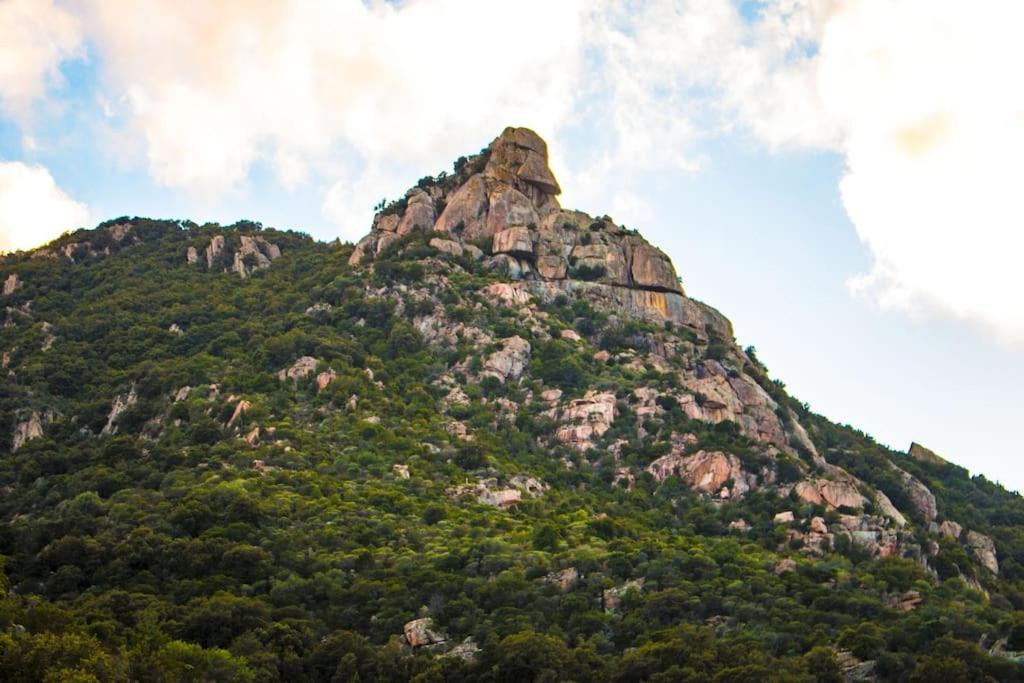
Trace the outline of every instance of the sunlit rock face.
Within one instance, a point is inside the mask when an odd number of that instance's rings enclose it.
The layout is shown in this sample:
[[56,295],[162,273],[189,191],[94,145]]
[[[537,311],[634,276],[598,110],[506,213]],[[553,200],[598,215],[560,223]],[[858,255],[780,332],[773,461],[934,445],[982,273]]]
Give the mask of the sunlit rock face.
[[708,323],[720,334],[731,340],[731,329],[720,315],[686,298],[671,259],[634,232],[617,225],[608,217],[596,218],[582,212],[562,210],[556,199],[561,189],[548,165],[547,144],[530,129],[509,127],[479,155],[469,158],[455,175],[408,191],[404,198],[377,214],[370,233],[360,241],[349,260],[354,264],[370,261],[395,241],[416,230],[432,230],[449,236],[436,242],[436,249],[459,256],[468,248],[480,248],[487,268],[534,288],[537,295],[554,297],[564,293],[577,294],[632,316],[686,323],[705,335]]

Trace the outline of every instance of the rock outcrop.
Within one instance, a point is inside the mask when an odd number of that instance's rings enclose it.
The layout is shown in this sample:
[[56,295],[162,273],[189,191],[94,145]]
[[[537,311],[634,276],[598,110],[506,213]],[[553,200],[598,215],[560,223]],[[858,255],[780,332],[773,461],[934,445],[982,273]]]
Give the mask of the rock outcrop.
[[[372,259],[403,236],[418,230],[446,233],[446,239],[433,238],[429,244],[442,253],[458,256],[481,242],[491,247],[485,266],[514,280],[528,281],[540,296],[553,296],[577,289],[595,299],[639,317],[680,322],[706,334],[706,317],[721,323],[721,316],[686,298],[670,258],[635,233],[617,225],[608,217],[595,218],[581,212],[561,210],[556,199],[561,189],[548,165],[546,143],[534,132],[524,128],[508,128],[481,153],[469,159],[453,176],[411,189],[403,199],[385,208],[374,218],[372,231],[357,244],[349,262],[356,264]],[[733,339],[728,325],[718,325],[725,339]]]
[[913,459],[923,462],[936,465],[947,465],[948,462],[929,449],[913,441],[908,451],[908,456]]
[[57,247],[40,249],[31,253],[34,258],[63,258],[75,263],[90,258],[96,258],[110,255],[123,248],[141,242],[130,223],[117,223],[101,227],[89,234],[89,238],[79,242],[66,242]]
[[122,415],[137,404],[138,400],[138,396],[134,385],[132,385],[127,393],[117,396],[113,399],[106,424],[102,430],[102,434],[107,435],[117,434],[118,429],[118,422]]
[[28,441],[33,439],[42,437],[44,435],[43,424],[43,419],[41,415],[38,411],[34,411],[29,414],[27,418],[16,423],[12,436],[11,449],[12,453],[18,451]]
[[575,587],[580,578],[580,573],[576,567],[570,567],[565,569],[547,574],[543,580],[546,583],[554,586],[562,593],[567,593]]
[[252,406],[251,402],[244,400],[240,400],[237,404],[233,413],[227,424],[229,428],[235,425]]
[[14,294],[16,290],[20,288],[23,284],[16,273],[11,273],[4,281],[2,287],[2,295],[7,296]]
[[888,602],[890,607],[903,611],[913,611],[921,604],[922,598],[919,592],[914,590],[909,590],[901,594],[893,596]]
[[315,372],[320,362],[318,359],[308,356],[303,356],[296,360],[290,368],[282,369],[278,374],[278,380],[283,382],[288,380],[297,381],[303,379]]
[[605,611],[611,613],[617,612],[620,608],[623,597],[631,591],[642,592],[645,582],[645,578],[640,578],[627,581],[621,585],[606,589],[602,591],[602,606]]
[[801,502],[826,506],[835,509],[843,507],[853,509],[862,508],[867,500],[860,492],[852,478],[847,475],[847,479],[834,481],[822,479],[803,481],[796,484],[794,491]]
[[966,538],[967,546],[971,549],[982,565],[994,574],[999,574],[999,566],[995,546],[993,541],[990,537],[970,529],[966,534]]
[[680,449],[674,448],[672,453],[657,459],[648,466],[647,470],[659,483],[671,476],[678,476],[692,488],[702,493],[727,499],[741,496],[757,486],[757,477],[744,471],[738,458],[734,455],[718,451],[708,452],[702,450],[689,456]]
[[216,235],[211,240],[205,251],[205,254],[208,268],[212,269],[216,261],[224,251],[226,243],[226,238],[222,235]]
[[[220,264],[230,263],[226,269],[244,279],[256,272],[270,267],[274,261],[281,257],[282,253],[279,246],[270,242],[262,235],[238,234],[239,243],[232,253],[225,235],[214,235],[204,251],[207,268],[213,269]],[[186,260],[188,264],[197,264],[200,260],[198,249],[190,246],[186,252]]]
[[435,629],[432,618],[426,617],[406,623],[403,628],[403,636],[406,643],[413,648],[417,648],[441,644],[447,641],[448,637],[443,631]]
[[897,473],[909,498],[915,509],[919,513],[929,522],[934,520],[937,515],[937,506],[935,497],[929,489],[918,479],[890,462],[890,467]]
[[789,447],[789,438],[778,415],[778,405],[761,387],[748,376],[730,372],[716,360],[704,360],[696,365],[694,374],[686,379],[686,387],[696,396],[704,396],[702,404],[684,397],[682,404],[684,412],[693,419],[718,423],[726,420],[737,423],[744,435],[755,440],[770,443],[784,449]]
[[554,436],[555,440],[582,452],[594,446],[596,441],[608,431],[617,416],[618,411],[615,397],[613,393],[588,391],[581,399],[572,400],[565,407],[549,409],[545,414],[563,424],[556,431]]
[[274,260],[281,257],[280,248],[276,245],[268,242],[262,235],[251,236],[247,235],[240,235],[241,244],[234,254],[232,271],[244,279],[257,270],[269,268]]
[[907,522],[904,516],[894,505],[888,497],[882,491],[876,491],[875,496],[875,503],[880,513],[892,520],[895,525],[901,528],[906,526]]
[[531,351],[531,345],[524,339],[517,336],[503,340],[502,348],[489,355],[484,362],[484,368],[481,374],[485,377],[493,377],[502,382],[517,380],[523,373],[529,362]]
[[501,509],[506,509],[516,505],[522,500],[524,493],[532,497],[541,496],[550,487],[535,478],[523,475],[517,475],[509,481],[509,486],[501,487],[495,477],[479,479],[476,484],[468,484],[451,487],[446,490],[447,495],[455,498],[472,497],[481,503]]

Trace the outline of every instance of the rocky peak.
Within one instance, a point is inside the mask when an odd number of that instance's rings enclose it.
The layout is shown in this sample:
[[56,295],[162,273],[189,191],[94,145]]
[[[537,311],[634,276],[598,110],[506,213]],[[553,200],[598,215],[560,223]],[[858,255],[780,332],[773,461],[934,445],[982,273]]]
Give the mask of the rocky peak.
[[375,217],[371,232],[358,243],[349,261],[353,264],[368,263],[397,241],[414,231],[431,231],[444,234],[429,241],[440,254],[481,259],[485,268],[507,277],[519,289],[544,301],[565,294],[586,298],[593,303],[629,315],[660,321],[669,320],[689,326],[703,336],[709,328],[728,341],[732,339],[731,325],[714,310],[686,297],[670,258],[634,231],[623,227],[607,216],[595,217],[580,211],[563,210],[556,199],[561,187],[548,165],[547,144],[534,132],[525,128],[506,128],[481,154],[457,161],[455,174],[423,179],[400,200],[382,208]]

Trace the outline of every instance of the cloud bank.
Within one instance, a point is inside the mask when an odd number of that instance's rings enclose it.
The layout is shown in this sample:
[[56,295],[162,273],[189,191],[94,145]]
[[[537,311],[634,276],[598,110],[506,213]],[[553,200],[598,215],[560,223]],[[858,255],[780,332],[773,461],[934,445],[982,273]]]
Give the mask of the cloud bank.
[[[366,230],[370,210],[385,188],[397,191],[409,184],[408,176],[390,183],[398,158],[408,167],[443,169],[472,142],[481,145],[509,122],[527,120],[548,135],[570,115],[578,75],[582,1],[524,0],[505,12],[477,0],[444,0],[404,3],[399,7],[384,2],[281,0],[256,4],[243,0],[212,3],[146,2],[88,2],[86,20],[97,51],[101,52],[114,111],[124,122],[126,133],[142,138],[149,172],[159,184],[204,193],[222,192],[243,185],[255,164],[268,165],[282,185],[289,188],[321,174],[328,177],[325,207],[354,236]],[[145,31],[125,31],[124,26],[146,26]]]
[[[72,5],[9,0],[0,7],[10,21],[0,21],[0,87],[0,102],[9,115],[23,116],[59,79],[58,64],[81,55],[83,43],[98,62],[109,124],[161,185],[213,196],[244,186],[256,168],[266,167],[284,189],[313,184],[321,189],[324,212],[351,238],[365,231],[372,203],[409,185],[410,172],[443,168],[453,157],[488,141],[504,124],[530,125],[550,140],[554,166],[567,181],[568,202],[603,196],[610,205],[641,217],[643,193],[619,182],[624,170],[670,168],[700,172],[706,139],[739,132],[775,151],[796,148],[834,152],[846,161],[837,193],[874,263],[870,271],[850,279],[851,289],[883,306],[918,315],[939,315],[980,325],[1008,344],[1024,344],[1024,271],[1015,265],[1024,241],[1024,210],[1017,198],[1016,160],[1024,154],[1024,89],[1017,86],[1024,45],[1013,33],[1024,21],[1024,4],[994,0],[777,0],[737,3],[726,0],[648,0],[629,3],[527,0],[504,9],[476,0],[409,0],[400,4],[361,0],[188,3],[154,1],[80,0]],[[568,141],[583,128],[588,144],[574,146],[573,173],[566,173]]]

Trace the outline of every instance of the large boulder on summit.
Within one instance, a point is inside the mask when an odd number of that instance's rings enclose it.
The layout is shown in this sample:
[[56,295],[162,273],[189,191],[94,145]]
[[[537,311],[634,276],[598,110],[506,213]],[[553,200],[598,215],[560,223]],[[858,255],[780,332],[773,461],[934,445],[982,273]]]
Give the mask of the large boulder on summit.
[[[614,312],[657,322],[671,321],[691,327],[700,339],[706,339],[709,329],[729,328],[728,321],[722,323],[694,302],[686,298],[669,257],[634,232],[617,225],[607,216],[596,218],[582,212],[561,210],[555,198],[561,188],[547,164],[547,144],[534,132],[524,128],[507,128],[482,153],[457,164],[454,176],[444,176],[411,189],[401,202],[392,203],[375,216],[371,233],[358,242],[348,261],[354,266],[370,261],[400,237],[417,230],[433,230],[448,235],[431,243],[441,252],[455,257],[467,252],[483,259],[480,247],[490,246],[490,256],[482,262],[485,268],[510,280],[537,283],[556,283],[556,289],[538,298],[548,300],[564,294],[583,297]],[[730,329],[717,335],[732,340]]]
[[490,156],[484,174],[498,181],[520,186],[525,183],[545,195],[557,195],[562,191],[548,165],[548,152],[546,143],[534,132],[525,128],[516,128],[508,127],[490,146]]

